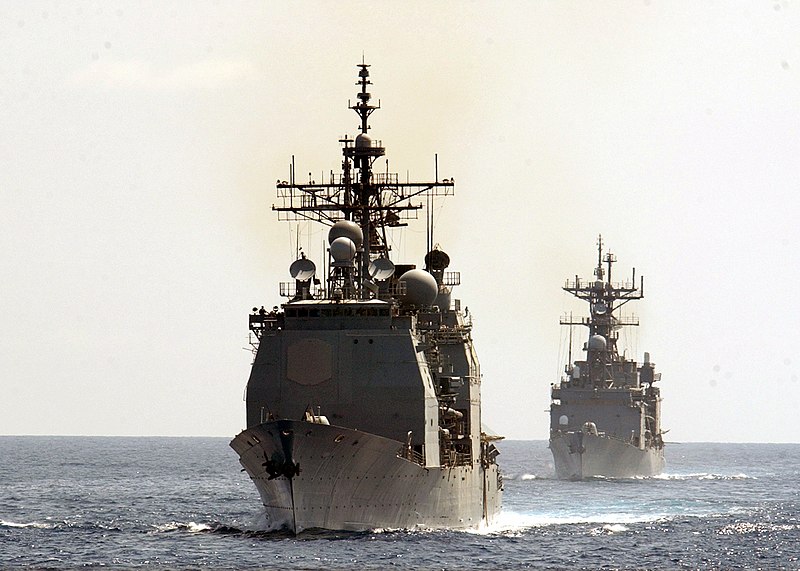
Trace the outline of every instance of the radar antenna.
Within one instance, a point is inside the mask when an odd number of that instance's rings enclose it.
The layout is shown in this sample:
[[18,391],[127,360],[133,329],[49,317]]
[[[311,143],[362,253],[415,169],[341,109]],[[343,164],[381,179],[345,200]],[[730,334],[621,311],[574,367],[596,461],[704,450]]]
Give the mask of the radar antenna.
[[362,58],[362,63],[356,65],[360,68],[359,75],[359,80],[355,83],[361,87],[361,92],[356,95],[359,100],[358,104],[348,106],[359,115],[361,121],[361,133],[366,134],[370,127],[368,124],[368,118],[375,110],[380,108],[380,100],[377,106],[370,105],[371,94],[367,90],[367,86],[373,84],[369,79],[369,73],[368,69],[370,65],[363,62],[363,55]]
[[[387,229],[405,226],[407,220],[416,219],[418,211],[424,207],[421,197],[448,196],[454,193],[453,179],[438,180],[438,160],[433,182],[399,182],[397,173],[373,171],[373,162],[386,153],[380,141],[375,141],[367,134],[370,129],[369,116],[381,106],[371,104],[369,64],[362,63],[358,64],[357,102],[347,106],[356,112],[360,119],[359,134],[353,139],[346,135],[338,141],[343,145],[342,173],[338,175],[331,173],[330,181],[301,183],[295,179],[294,156],[291,163],[289,181],[278,181],[277,192],[281,204],[272,206],[281,221],[312,220],[331,226],[339,220],[352,221],[362,229],[363,242],[356,252],[348,282],[353,284],[352,291],[345,292],[347,296],[366,300],[376,295],[373,287],[369,287],[371,262],[379,258],[389,259],[390,248],[387,242]],[[327,279],[330,286],[335,275],[332,268]],[[343,271],[339,269],[336,280],[340,278]]]
[[[594,271],[595,281],[581,280],[576,274],[574,282],[568,280],[563,289],[578,298],[588,302],[590,309],[590,317],[574,320],[571,315],[560,320],[562,325],[583,325],[589,327],[589,338],[602,337],[604,342],[590,343],[586,345],[591,355],[606,363],[615,362],[620,358],[617,349],[618,330],[624,326],[639,326],[638,318],[634,316],[621,316],[616,313],[619,308],[630,301],[643,298],[643,277],[640,277],[640,287],[636,287],[635,280],[636,276],[634,267],[631,281],[617,283],[611,282],[612,266],[617,260],[615,255],[609,252],[603,255],[603,243],[602,236],[598,235],[598,254],[597,265]],[[602,266],[605,261],[607,269]]]

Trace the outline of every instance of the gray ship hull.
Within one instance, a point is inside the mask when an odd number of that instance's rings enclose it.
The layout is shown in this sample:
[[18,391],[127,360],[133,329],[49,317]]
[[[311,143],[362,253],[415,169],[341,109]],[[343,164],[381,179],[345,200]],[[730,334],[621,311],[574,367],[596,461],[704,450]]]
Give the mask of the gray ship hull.
[[443,467],[425,467],[405,457],[406,449],[404,443],[356,430],[304,421],[280,420],[257,425],[240,433],[230,444],[240,456],[240,462],[256,485],[265,508],[269,529],[288,529],[296,533],[315,528],[357,531],[385,528],[476,528],[495,519],[501,507],[501,481],[496,464],[492,463],[485,469],[479,461],[467,466]]
[[551,433],[549,446],[553,455],[556,478],[575,480],[599,476],[613,478],[650,477],[662,473],[665,464],[663,448],[640,448],[618,439],[606,436],[579,431],[555,431]]

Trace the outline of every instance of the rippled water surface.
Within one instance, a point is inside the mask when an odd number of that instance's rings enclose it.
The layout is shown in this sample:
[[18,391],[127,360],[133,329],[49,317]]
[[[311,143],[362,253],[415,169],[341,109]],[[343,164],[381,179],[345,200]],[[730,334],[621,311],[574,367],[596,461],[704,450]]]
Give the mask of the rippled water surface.
[[357,534],[313,533],[298,537],[262,531],[259,497],[224,438],[134,438],[0,437],[0,568],[71,569],[90,565],[112,568],[311,569],[500,569],[674,569],[678,568],[767,569],[800,569],[800,445],[714,444],[668,444],[666,474],[655,478],[566,482],[552,479],[552,464],[546,441],[502,442],[500,459],[505,477],[504,509],[498,523],[490,528],[464,532],[380,530]]

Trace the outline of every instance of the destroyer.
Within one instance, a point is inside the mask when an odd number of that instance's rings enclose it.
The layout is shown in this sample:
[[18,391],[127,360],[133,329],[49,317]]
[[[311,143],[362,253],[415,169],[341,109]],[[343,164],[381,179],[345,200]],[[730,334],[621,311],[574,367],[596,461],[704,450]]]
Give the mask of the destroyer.
[[563,289],[590,305],[590,317],[574,321],[571,316],[560,319],[565,326],[584,325],[589,329],[585,360],[571,363],[572,329],[570,329],[570,357],[561,382],[551,387],[550,428],[549,446],[553,454],[556,476],[563,479],[578,479],[598,476],[618,478],[657,475],[663,470],[664,462],[662,433],[660,425],[660,389],[653,384],[661,379],[645,351],[642,365],[619,354],[617,346],[619,331],[623,326],[638,326],[638,318],[616,313],[624,304],[643,297],[643,277],[637,289],[634,268],[631,282],[615,283],[611,281],[612,264],[617,260],[610,252],[603,257],[602,237],[598,241],[598,259],[594,280],[567,282]]
[[[349,106],[360,117],[360,134],[339,140],[343,147],[342,172],[325,181],[297,181],[293,161],[288,181],[278,181],[278,219],[292,221],[310,220],[328,226],[324,279],[318,279],[314,262],[301,253],[288,269],[294,281],[280,285],[287,302],[269,312],[261,309],[250,316],[255,356],[246,392],[247,427],[230,443],[258,490],[271,529],[286,528],[296,533],[313,528],[354,531],[381,528],[468,528],[490,523],[500,510],[502,483],[496,462],[498,452],[491,437],[481,432],[480,370],[471,335],[471,320],[450,293],[460,282],[460,273],[448,271],[449,255],[433,245],[431,200],[454,193],[453,179],[439,179],[437,166],[433,182],[400,182],[397,175],[374,168],[374,162],[386,152],[380,142],[369,138],[368,117],[381,106],[370,104],[368,64],[359,67],[357,102]],[[423,268],[391,262],[390,238],[421,212],[427,212],[428,242]]]

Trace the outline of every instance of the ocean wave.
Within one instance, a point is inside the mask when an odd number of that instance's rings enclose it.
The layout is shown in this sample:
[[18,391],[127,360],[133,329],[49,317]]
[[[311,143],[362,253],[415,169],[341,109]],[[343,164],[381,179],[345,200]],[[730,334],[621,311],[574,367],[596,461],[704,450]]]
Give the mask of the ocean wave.
[[700,477],[697,479],[704,480],[710,479],[713,480],[756,480],[757,478],[749,476],[745,474],[741,474],[728,475],[708,474]]
[[156,532],[161,532],[165,533],[177,531],[185,531],[191,533],[200,533],[214,530],[215,526],[211,524],[191,522],[171,522],[163,524],[157,524],[152,526]]
[[701,473],[678,474],[663,474],[651,477],[654,479],[682,481],[685,480],[713,480],[717,481],[734,480],[757,480],[757,478],[743,473],[729,475],[700,472]]
[[630,528],[622,524],[606,524],[601,527],[590,530],[589,535],[610,535],[616,533],[620,533],[625,532],[630,530]]
[[109,532],[120,532],[124,530],[113,523],[102,522],[65,519],[56,521],[22,523],[4,520],[0,520],[0,528],[4,527],[11,528],[27,528],[52,530],[73,529],[85,530],[88,532],[96,531]]
[[[733,507],[722,512],[701,510],[694,513],[654,511],[649,513],[617,512],[590,515],[578,513],[544,513],[518,512],[503,510],[491,525],[485,525],[475,530],[468,530],[468,533],[484,535],[521,535],[530,529],[564,526],[593,526],[588,530],[588,535],[601,535],[625,532],[630,530],[630,526],[642,524],[654,524],[672,522],[677,520],[701,518],[709,519],[729,517],[744,510]],[[719,533],[726,534],[736,532],[740,534],[745,527],[734,528]],[[800,530],[800,523],[795,527]]]
[[27,523],[21,523],[3,520],[0,520],[0,527],[17,528],[25,528],[48,529],[52,529],[56,527],[56,524],[52,523],[33,522]]
[[502,534],[520,534],[529,529],[563,525],[600,524],[599,533],[615,533],[629,531],[627,525],[641,523],[646,523],[669,520],[673,514],[665,514],[661,513],[644,515],[627,513],[613,513],[588,516],[576,514],[572,515],[545,513],[538,514],[513,512],[504,510],[493,524],[469,531],[467,532],[482,535]]
[[546,479],[553,479],[552,475],[550,476],[545,476],[536,474],[526,473],[520,474],[503,474],[503,479],[509,481],[516,481],[514,480],[524,481]]
[[[174,521],[169,523],[151,525],[151,529],[149,533],[159,534],[163,533],[167,534],[172,533],[203,534],[219,535],[242,536],[253,538],[263,538],[267,539],[272,538],[295,537],[295,534],[283,528],[277,529],[266,529],[258,527],[253,528],[241,527],[220,522],[200,523],[192,521],[186,522],[178,522]],[[316,530],[309,530],[308,535],[313,535]],[[325,530],[324,533],[330,533]]]
[[800,529],[800,524],[776,524],[765,522],[736,522],[736,523],[724,526],[715,532],[719,535],[732,535],[755,534],[768,534],[785,531],[792,531]]

